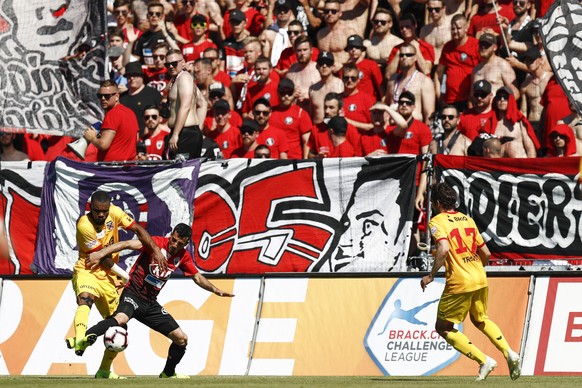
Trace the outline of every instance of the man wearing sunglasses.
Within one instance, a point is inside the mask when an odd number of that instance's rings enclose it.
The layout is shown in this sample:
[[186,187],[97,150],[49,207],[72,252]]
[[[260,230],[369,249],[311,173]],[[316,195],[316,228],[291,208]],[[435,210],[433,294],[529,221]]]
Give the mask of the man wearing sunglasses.
[[137,119],[135,113],[130,109],[119,103],[118,85],[112,79],[101,82],[98,94],[98,99],[105,113],[104,119],[99,134],[93,127],[85,129],[83,136],[87,141],[98,149],[97,160],[101,162],[134,160],[136,155],[136,146],[139,128]]
[[434,118],[434,120],[440,120],[442,128],[445,132],[441,133],[435,134],[434,138],[429,147],[429,153],[434,154],[438,154],[462,156],[468,156],[468,149],[471,144],[471,139],[460,133],[458,129],[459,117],[459,113],[457,109],[454,105],[446,105],[441,111],[440,115]]
[[193,76],[187,71],[185,71],[185,62],[181,52],[178,50],[170,50],[166,56],[166,60],[165,64],[168,69],[168,74],[172,77],[170,83],[168,94],[169,113],[168,124],[172,131],[168,144],[169,158],[173,159],[181,156],[187,159],[199,158],[201,154],[203,137],[200,128],[206,116],[207,110],[207,104],[206,99],[195,84]]
[[252,112],[254,119],[258,125],[259,133],[257,140],[258,144],[263,144],[268,146],[271,151],[271,157],[277,159],[287,159],[289,149],[285,133],[279,128],[270,125],[271,109],[270,102],[264,98],[260,98],[254,103]]
[[402,44],[399,50],[399,72],[391,76],[387,83],[385,99],[395,110],[399,100],[399,96],[406,90],[414,94],[417,102],[412,116],[428,125],[430,115],[435,111],[435,93],[433,81],[416,68],[417,51],[413,45],[407,44]]
[[446,42],[451,41],[451,24],[450,24],[452,16],[447,16],[443,0],[429,0],[426,7],[429,17],[430,23],[423,26],[420,31],[419,37],[433,46],[435,53],[435,63],[438,63],[441,55],[442,49]]
[[241,135],[242,139],[242,145],[234,150],[231,154],[229,158],[245,158],[249,159],[254,158],[255,153],[255,149],[259,146],[257,139],[259,135],[259,130],[257,122],[255,120],[247,118],[243,120],[240,130]]
[[370,59],[366,59],[366,47],[362,38],[358,35],[353,35],[348,37],[346,50],[349,54],[349,58],[347,63],[351,63],[356,65],[360,72],[361,78],[359,85],[360,91],[366,94],[374,96],[378,101],[384,94],[383,78],[377,63]]
[[344,102],[344,114],[349,124],[357,128],[360,134],[373,128],[371,117],[370,107],[377,101],[372,95],[360,92],[359,87],[361,74],[358,68],[354,64],[350,63],[344,66],[342,72],[342,79],[344,83],[344,90],[343,94]]
[[349,56],[345,49],[347,45],[347,39],[350,35],[359,34],[353,24],[347,23],[340,23],[340,19],[343,14],[341,10],[342,5],[339,0],[326,0],[323,10],[323,16],[326,26],[317,32],[317,37],[318,47],[320,51],[329,51],[334,55],[336,64],[342,64],[346,62]]
[[191,17],[191,37],[190,41],[182,46],[182,53],[187,63],[188,62],[192,62],[202,57],[204,51],[209,48],[215,48],[217,47],[212,41],[207,38],[208,26],[208,22],[205,16],[200,14],[198,14]]
[[500,57],[496,54],[498,47],[498,37],[489,33],[483,33],[479,39],[479,52],[481,59],[480,63],[473,69],[472,76],[472,84],[482,79],[486,80],[492,85],[492,94],[504,86],[511,89],[514,96],[519,100],[519,92],[517,88],[514,84],[516,81],[516,74],[508,61]]
[[329,52],[323,51],[319,53],[316,62],[316,68],[319,73],[321,80],[312,85],[309,90],[309,110],[311,118],[314,124],[318,124],[322,122],[325,116],[324,112],[325,98],[330,93],[343,93],[344,87],[342,80],[334,75],[335,64],[333,54]]
[[392,34],[391,31],[394,21],[394,16],[393,11],[383,8],[377,8],[371,22],[372,26],[372,30],[369,40],[364,41],[367,48],[366,57],[376,62],[380,67],[382,73],[383,75],[387,64],[387,60],[386,53],[391,51],[394,47],[403,42],[403,40],[397,36]]
[[133,20],[133,13],[130,6],[131,5],[129,0],[116,0],[113,5],[114,9],[113,14],[116,20],[118,30],[121,30],[125,43],[132,42],[141,36],[143,32],[134,26],[132,22]]
[[149,29],[135,41],[131,52],[134,57],[144,64],[150,66],[154,64],[153,56],[153,49],[157,44],[166,42],[172,49],[179,49],[174,36],[167,29],[166,25],[163,4],[156,2],[148,3],[147,19],[149,23]]
[[144,111],[143,119],[145,123],[145,131],[142,140],[146,148],[146,153],[148,156],[148,160],[162,160],[165,143],[165,139],[170,133],[169,128],[161,123],[161,118],[158,106],[147,106]]
[[217,34],[216,36],[219,37],[218,32],[224,22],[221,13],[220,8],[215,1],[180,0],[182,7],[180,11],[173,20],[178,34],[176,37],[179,43],[184,44],[193,41],[194,35],[193,37],[194,30],[192,26],[194,25],[194,17],[197,15],[204,17],[205,23],[208,22],[206,31]]

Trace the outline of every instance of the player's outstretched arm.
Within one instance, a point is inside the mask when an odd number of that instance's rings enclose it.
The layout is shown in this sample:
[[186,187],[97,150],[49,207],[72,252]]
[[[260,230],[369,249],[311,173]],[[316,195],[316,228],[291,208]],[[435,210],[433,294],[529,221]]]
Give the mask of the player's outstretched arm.
[[143,247],[145,247],[147,251],[151,253],[152,258],[158,265],[161,271],[167,271],[167,264],[166,260],[159,247],[156,245],[151,236],[147,231],[147,230],[140,225],[135,222],[130,229],[136,234]]
[[196,284],[202,288],[219,296],[224,297],[234,297],[234,294],[231,294],[221,290],[216,287],[205,278],[202,274],[198,273],[196,273],[192,278]]

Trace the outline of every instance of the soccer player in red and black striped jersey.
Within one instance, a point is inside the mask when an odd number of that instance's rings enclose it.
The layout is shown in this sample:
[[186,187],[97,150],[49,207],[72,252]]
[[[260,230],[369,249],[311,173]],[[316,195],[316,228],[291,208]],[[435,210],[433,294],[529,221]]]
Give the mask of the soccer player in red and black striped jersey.
[[221,297],[233,297],[234,295],[221,290],[216,287],[197,271],[190,253],[184,249],[191,237],[192,230],[188,225],[180,223],[174,229],[169,237],[154,236],[153,239],[166,257],[167,270],[163,270],[153,261],[149,252],[143,249],[142,243],[138,240],[131,240],[115,243],[91,255],[88,260],[88,265],[97,266],[103,258],[125,249],[143,250],[131,269],[129,280],[121,294],[119,306],[113,316],[104,320],[87,330],[87,335],[84,342],[88,345],[93,344],[99,335],[103,335],[109,327],[114,326],[125,325],[131,318],[135,318],[142,323],[172,340],[169,350],[166,364],[159,378],[189,378],[189,376],[175,373],[175,369],[185,353],[188,338],[173,317],[164,310],[157,300],[157,296],[175,270],[180,267],[185,276],[191,277],[198,286]]

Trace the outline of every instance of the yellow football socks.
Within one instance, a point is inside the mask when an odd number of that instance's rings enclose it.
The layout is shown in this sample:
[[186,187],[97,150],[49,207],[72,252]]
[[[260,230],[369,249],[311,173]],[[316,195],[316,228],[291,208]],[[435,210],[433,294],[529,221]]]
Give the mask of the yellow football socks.
[[75,336],[77,340],[79,340],[85,337],[88,324],[89,315],[90,311],[90,307],[86,305],[81,305],[77,307],[77,309],[74,318],[74,322]]
[[471,359],[479,363],[480,365],[485,363],[486,359],[485,354],[474,345],[471,342],[464,334],[460,332],[456,329],[452,329],[447,335],[445,339],[452,346],[457,350]]
[[118,353],[109,350],[105,350],[99,370],[106,371],[110,371],[113,360],[114,360]]
[[510,347],[508,343],[502,333],[499,327],[492,321],[487,319],[478,326],[478,329],[486,335],[490,340],[503,354],[507,360],[508,355],[508,351]]

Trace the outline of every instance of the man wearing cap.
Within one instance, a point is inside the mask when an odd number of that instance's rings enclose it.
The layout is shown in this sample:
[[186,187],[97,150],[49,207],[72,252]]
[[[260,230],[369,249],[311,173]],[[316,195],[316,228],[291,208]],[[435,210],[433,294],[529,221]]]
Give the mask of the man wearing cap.
[[345,50],[348,36],[360,33],[356,29],[353,24],[347,23],[340,23],[340,19],[344,13],[341,10],[342,6],[339,0],[326,0],[323,10],[323,18],[325,22],[325,27],[320,29],[317,33],[317,37],[318,47],[320,51],[326,51],[330,52],[334,55],[336,63],[341,64],[345,63],[349,57]]
[[246,0],[234,0],[235,8],[227,11],[224,15],[224,21],[222,31],[223,34],[222,39],[229,37],[234,32],[235,26],[239,24],[243,21],[245,22],[244,29],[249,31],[252,36],[257,37],[259,36],[265,26],[266,19],[265,15],[261,14],[256,8],[252,7],[250,2]]
[[[330,132],[327,125],[331,119],[337,116],[343,116],[343,110],[344,104],[342,94],[330,92],[324,97],[324,118],[322,122],[314,124],[312,128],[307,147],[308,149],[305,158],[322,158],[329,157],[334,147]],[[354,149],[357,156],[362,156],[357,152],[360,139],[360,135],[356,128],[348,123],[346,138]]]
[[365,58],[365,54],[366,48],[363,39],[358,35],[352,35],[348,37],[346,51],[348,52],[349,56],[347,63],[355,64],[359,71],[360,82],[358,87],[361,92],[373,96],[377,100],[381,98],[384,94],[383,85],[383,79],[379,68],[376,62]]
[[87,141],[98,149],[97,161],[121,161],[134,160],[136,155],[136,145],[139,128],[135,113],[130,109],[119,103],[119,96],[117,84],[112,80],[104,80],[100,85],[98,96],[101,106],[105,112],[104,120],[101,126],[100,137],[93,127],[85,129],[83,136]]
[[288,159],[301,159],[307,151],[307,144],[310,134],[312,123],[309,112],[301,108],[295,103],[294,84],[291,80],[284,78],[280,80],[277,90],[280,103],[273,107],[270,120],[270,124],[277,128],[282,129],[286,136],[289,148]]
[[382,73],[383,75],[387,62],[387,58],[386,53],[391,51],[395,46],[403,42],[403,40],[390,32],[394,22],[394,12],[385,8],[377,8],[371,22],[372,24],[372,31],[369,40],[364,41],[367,48],[366,56],[380,65]]
[[204,134],[216,142],[221,150],[222,154],[225,159],[230,158],[233,151],[242,146],[242,141],[241,134],[238,127],[232,126],[229,121],[231,117],[231,108],[226,100],[220,99],[213,104],[213,119],[210,126],[207,126],[208,121],[205,119]]
[[236,149],[231,153],[230,158],[245,158],[249,159],[254,158],[254,151],[259,145],[257,140],[259,135],[259,128],[257,123],[255,120],[247,118],[243,120],[240,129],[242,140],[242,145]]
[[350,63],[344,66],[342,72],[342,80],[344,84],[344,90],[343,94],[344,102],[344,115],[350,124],[357,128],[360,134],[373,128],[371,117],[370,107],[377,101],[372,95],[362,93],[359,89],[360,77],[360,73],[358,69],[355,65]]
[[533,46],[523,54],[523,59],[528,70],[528,73],[524,81],[521,85],[521,103],[520,110],[527,113],[527,118],[535,129],[539,139],[541,139],[541,131],[540,122],[542,115],[543,107],[541,103],[542,96],[548,82],[552,76],[552,72],[547,70],[543,65],[546,58],[542,58],[540,50],[537,47]]
[[241,70],[245,68],[244,59],[245,38],[250,37],[250,33],[246,28],[246,16],[240,9],[235,9],[225,15],[225,26],[230,23],[231,27],[230,32],[223,44],[224,48],[227,74],[232,78]]
[[397,53],[402,44],[411,44],[417,49],[416,53],[416,65],[419,71],[426,75],[431,75],[432,67],[435,62],[435,54],[434,49],[430,44],[423,40],[418,38],[416,34],[417,25],[417,21],[413,14],[405,13],[401,15],[399,21],[400,31],[404,42],[394,47],[388,57],[388,65],[385,72],[385,76],[388,78],[393,74],[398,71],[399,59]]
[[387,105],[379,102],[377,102],[370,108],[373,127],[371,130],[361,134],[359,145],[359,153],[363,156],[380,156],[388,154],[388,133],[393,128],[388,126],[391,118],[396,126],[402,130],[406,130],[408,123],[398,112]]
[[271,113],[271,109],[270,102],[264,98],[259,98],[253,105],[253,109],[252,114],[258,126],[260,133],[257,139],[258,144],[263,144],[268,146],[271,152],[271,157],[277,159],[287,159],[288,157],[287,153],[289,149],[285,133],[279,128],[277,128],[269,124]]
[[331,52],[323,51],[317,57],[316,67],[322,80],[310,86],[309,93],[309,109],[312,120],[314,124],[318,124],[322,122],[324,118],[324,102],[325,98],[328,93],[334,93],[341,94],[344,90],[344,85],[341,79],[334,75],[334,57]]
[[[295,49],[294,44],[296,39],[300,36],[305,35],[303,26],[300,21],[296,20],[292,20],[289,24],[287,28],[287,33],[289,37],[289,43],[290,47],[285,48],[282,52],[278,61],[274,69],[281,77],[284,77],[292,64],[297,62],[297,57],[295,53]],[[314,46],[312,49],[312,61],[316,61],[319,54],[319,50]]]
[[169,158],[173,159],[180,156],[190,159],[199,158],[201,154],[203,137],[200,128],[204,121],[207,111],[207,103],[205,98],[197,87],[191,74],[185,70],[185,62],[180,50],[171,50],[166,56],[166,66],[171,79],[168,94],[168,101],[170,114],[168,120],[168,125],[172,131],[168,144]]
[[320,81],[321,79],[320,75],[316,66],[316,63],[312,61],[312,44],[309,38],[305,36],[300,36],[294,42],[295,52],[297,56],[297,62],[292,64],[285,77],[289,79],[295,84],[295,93],[299,105],[305,109],[307,109],[309,105],[309,93],[310,87]]
[[404,44],[399,47],[399,71],[395,74],[391,76],[387,83],[385,101],[392,107],[396,109],[400,95],[405,91],[413,93],[416,99],[415,109],[413,113],[414,118],[428,124],[429,118],[435,110],[435,93],[433,81],[416,68],[416,48],[412,45]]
[[483,33],[479,39],[479,52],[481,60],[479,64],[473,69],[472,76],[472,84],[483,79],[488,81],[492,87],[492,93],[494,93],[503,86],[510,88],[518,100],[519,92],[514,84],[516,79],[515,73],[509,62],[503,59],[496,54],[498,47],[497,40],[497,36],[490,33]]
[[[447,104],[454,104],[460,112],[464,111],[467,107],[471,91],[471,76],[473,68],[478,64],[480,59],[478,41],[476,38],[467,35],[468,24],[465,15],[454,15],[451,21],[451,30],[452,40],[446,43],[443,48],[435,76],[435,89],[437,98],[443,100]],[[441,85],[446,74],[446,89],[444,97],[441,94]]]
[[267,10],[266,21],[273,20],[273,14],[275,17],[275,21],[271,24],[262,32],[270,48],[270,59],[273,66],[277,64],[281,55],[282,51],[290,46],[290,37],[287,33],[289,24],[293,19],[293,14],[290,0],[269,0]]
[[208,24],[206,17],[200,14],[197,14],[191,17],[191,23],[192,37],[190,41],[182,46],[182,53],[186,62],[192,62],[201,57],[204,50],[212,47],[216,48],[216,45],[212,41],[207,38]]
[[140,135],[142,135],[145,127],[145,123],[143,119],[144,111],[145,107],[150,106],[159,106],[162,98],[161,94],[155,89],[149,86],[145,85],[145,75],[142,69],[141,63],[136,61],[128,63],[125,68],[125,75],[128,81],[128,90],[120,95],[120,103],[129,108],[134,112],[138,120]]
[[147,85],[157,90],[163,95],[168,84],[170,80],[165,65],[165,59],[166,55],[169,50],[169,46],[165,43],[160,43],[153,48],[153,55],[154,65],[143,68],[144,73],[146,77],[146,81]]
[[[131,51],[132,56],[139,60],[142,63],[149,66],[153,64],[153,48],[160,43],[166,43],[173,49],[179,49],[174,37],[171,33],[167,31],[163,4],[156,2],[148,3],[147,19],[149,23],[149,29],[142,34],[133,44]],[[124,63],[130,62],[130,58],[126,56],[124,59]]]
[[110,59],[108,66],[109,79],[113,79],[117,84],[121,92],[127,90],[127,79],[123,73],[123,58],[124,49],[119,46],[110,46],[107,51],[108,58]]
[[255,76],[254,82],[249,83],[249,85],[246,89],[246,95],[242,107],[243,116],[248,116],[252,109],[254,102],[260,98],[264,98],[268,100],[272,106],[279,105],[279,100],[277,92],[277,88],[279,81],[276,75],[276,82],[272,76],[273,71],[270,60],[264,56],[260,56],[255,62],[254,67]]
[[[223,99],[227,101],[231,109],[234,109],[234,104],[232,96],[230,89],[226,87],[223,83],[214,80],[214,82],[209,85],[208,90],[208,98],[211,104],[213,104],[219,99]],[[242,120],[241,116],[237,112],[233,111],[232,114],[234,118],[235,115],[241,119],[236,122],[231,122],[234,126],[239,127]],[[209,113],[213,110],[210,110],[209,112]]]
[[473,107],[464,111],[460,116],[459,131],[473,141],[477,137],[479,133],[493,134],[495,130],[494,123],[496,123],[495,113],[492,109],[491,105],[493,97],[491,85],[487,80],[480,80],[473,85],[473,93],[472,97]]

